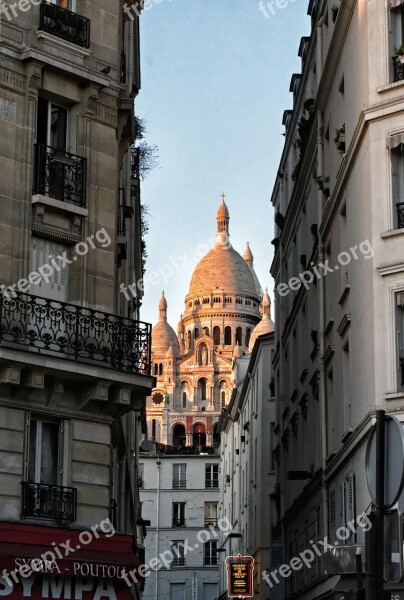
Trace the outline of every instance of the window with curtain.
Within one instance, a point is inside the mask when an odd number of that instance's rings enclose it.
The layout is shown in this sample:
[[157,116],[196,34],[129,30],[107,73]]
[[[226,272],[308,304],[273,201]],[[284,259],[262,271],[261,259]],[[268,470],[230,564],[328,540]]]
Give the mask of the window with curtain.
[[393,217],[393,229],[399,229],[404,227],[404,132],[403,134],[390,137],[388,143],[390,148],[391,156],[392,180]]
[[59,424],[35,419],[31,419],[30,423],[29,442],[28,473],[29,482],[50,485],[58,485],[58,476],[59,470],[58,466],[59,452]]

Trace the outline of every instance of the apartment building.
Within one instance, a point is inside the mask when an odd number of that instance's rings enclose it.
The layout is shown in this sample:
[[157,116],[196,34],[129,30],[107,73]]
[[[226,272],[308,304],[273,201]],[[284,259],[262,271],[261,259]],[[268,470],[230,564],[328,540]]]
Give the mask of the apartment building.
[[219,430],[221,434],[220,454],[222,475],[220,492],[219,515],[228,519],[234,527],[230,535],[226,533],[221,536],[221,545],[225,552],[219,554],[220,582],[220,600],[228,599],[228,576],[226,562],[227,556],[251,556],[254,560],[253,589],[253,598],[263,600],[268,598],[269,589],[261,573],[271,565],[271,548],[276,546],[271,544],[271,525],[276,519],[273,515],[274,508],[270,499],[276,497],[276,482],[274,450],[276,437],[274,432],[276,421],[274,382],[270,366],[273,358],[275,349],[273,324],[270,320],[267,332],[262,332],[253,343],[253,349],[250,354],[234,359],[233,374],[235,385],[228,407],[223,411],[219,423]]
[[[141,585],[129,587],[123,576],[142,562],[144,532],[139,503],[136,450],[145,421],[145,399],[155,383],[151,375],[151,326],[138,320],[141,297],[129,304],[119,291],[121,282],[130,283],[142,277],[139,169],[130,147],[135,137],[134,99],[140,88],[139,49],[139,20],[135,11],[129,19],[118,0],[101,1],[67,0],[11,3],[7,0],[0,6],[0,287],[0,562],[2,595],[16,597],[95,598],[139,597]],[[12,570],[15,578],[5,577]]]
[[[403,39],[403,2],[396,0],[388,3],[345,0],[333,4],[322,0],[310,0],[311,35],[300,40],[301,73],[292,74],[290,88],[294,108],[284,112],[285,143],[272,196],[275,213],[275,256],[270,270],[275,280],[276,353],[274,359],[278,441],[275,452],[279,476],[279,517],[274,526],[274,540],[284,545],[283,563],[325,536],[337,541],[337,529],[371,508],[364,470],[366,441],[377,409],[383,409],[403,420],[403,337],[404,242],[403,233],[404,119],[403,115],[404,73],[400,56]],[[293,570],[283,581],[285,598],[331,598],[339,577],[325,575],[322,558],[317,556],[310,567]],[[359,528],[340,545],[364,544],[364,532]]]
[[145,521],[150,521],[145,542],[145,563],[151,566],[154,559],[161,561],[160,568],[152,569],[145,581],[144,596],[158,600],[215,600],[218,595],[218,586],[219,578],[217,549],[220,532],[217,509],[219,498],[219,454],[200,453],[195,449],[173,448],[169,453],[156,449],[155,443],[150,451],[140,453],[142,515]]

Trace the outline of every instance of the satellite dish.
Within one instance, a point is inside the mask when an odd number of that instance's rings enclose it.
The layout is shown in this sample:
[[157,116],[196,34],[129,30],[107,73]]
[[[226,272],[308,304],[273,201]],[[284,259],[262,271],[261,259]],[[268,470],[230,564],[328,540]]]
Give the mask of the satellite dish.
[[147,452],[151,451],[153,447],[153,443],[150,440],[146,439],[142,441],[140,445],[140,449],[145,452]]

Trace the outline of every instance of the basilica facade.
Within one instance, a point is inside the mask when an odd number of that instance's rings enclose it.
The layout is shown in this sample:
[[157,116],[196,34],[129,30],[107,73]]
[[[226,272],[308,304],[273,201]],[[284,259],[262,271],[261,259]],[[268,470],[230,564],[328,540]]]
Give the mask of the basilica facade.
[[257,337],[273,330],[273,323],[270,317],[270,300],[267,292],[263,293],[253,266],[253,256],[248,243],[242,256],[232,246],[229,235],[229,212],[223,198],[217,213],[217,232],[214,246],[200,261],[193,272],[188,293],[185,299],[185,309],[179,321],[176,333],[167,320],[167,301],[163,293],[158,305],[159,319],[152,331],[152,351],[153,373],[158,382],[147,402],[148,436],[150,440],[172,447],[188,447],[211,448],[215,445],[217,433],[217,423],[222,410],[228,403],[234,384],[232,380],[232,360],[250,352]]

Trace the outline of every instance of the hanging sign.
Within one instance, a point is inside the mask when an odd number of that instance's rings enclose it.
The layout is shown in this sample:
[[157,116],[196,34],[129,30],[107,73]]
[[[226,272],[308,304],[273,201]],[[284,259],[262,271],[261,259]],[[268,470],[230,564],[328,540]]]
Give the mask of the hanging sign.
[[236,556],[231,556],[226,558],[226,562],[228,582],[228,597],[249,598],[254,596],[253,587],[253,581],[254,559],[249,556],[242,556],[239,554]]

